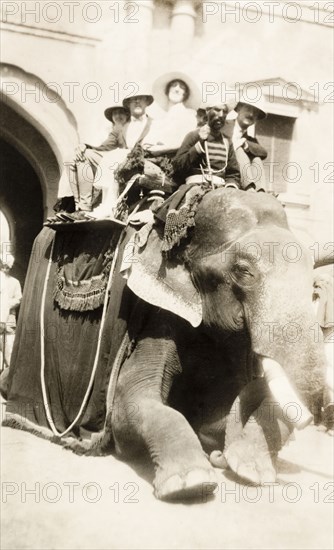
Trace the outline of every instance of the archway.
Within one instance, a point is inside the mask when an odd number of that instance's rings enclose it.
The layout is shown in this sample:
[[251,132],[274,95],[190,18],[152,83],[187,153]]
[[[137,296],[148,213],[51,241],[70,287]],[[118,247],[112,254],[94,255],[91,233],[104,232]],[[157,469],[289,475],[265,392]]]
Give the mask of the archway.
[[53,213],[53,206],[57,198],[59,178],[65,162],[70,158],[78,141],[77,123],[73,114],[67,107],[61,96],[36,75],[25,71],[20,67],[11,64],[1,63],[0,69],[1,111],[0,135],[7,142],[14,146],[32,165],[40,180],[43,192],[44,219]]
[[[23,283],[26,272],[33,240],[42,227],[43,220],[53,213],[53,207],[57,199],[60,174],[63,165],[68,156],[68,151],[72,151],[78,140],[75,118],[62,99],[37,76],[26,72],[22,68],[9,64],[0,64],[1,88],[0,152],[2,169],[0,192],[1,208],[9,223],[13,251],[16,259],[12,273]],[[26,98],[22,98],[22,89],[31,91]]]
[[67,107],[62,97],[36,74],[28,73],[22,68],[12,64],[0,63],[0,88],[4,103],[16,112],[39,132],[48,143],[54,154],[60,167],[62,167],[69,154],[73,154],[73,150],[78,141],[77,124],[74,115]]
[[33,242],[43,224],[43,195],[40,180],[32,166],[17,149],[4,140],[0,138],[0,164],[1,168],[0,189],[0,200],[1,210],[8,223],[8,232],[9,242],[1,236],[2,244],[5,252],[11,250],[15,257],[15,262],[13,268],[13,275],[18,278],[23,286]]

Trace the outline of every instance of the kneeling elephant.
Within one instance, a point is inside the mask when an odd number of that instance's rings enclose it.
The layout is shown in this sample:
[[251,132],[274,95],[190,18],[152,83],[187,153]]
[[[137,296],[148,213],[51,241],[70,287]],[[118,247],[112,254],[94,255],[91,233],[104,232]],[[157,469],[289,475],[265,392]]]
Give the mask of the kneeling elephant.
[[288,228],[285,212],[278,201],[270,196],[220,189],[206,194],[199,204],[188,236],[184,238],[167,254],[163,252],[163,226],[157,223],[136,233],[131,258],[125,253],[121,270],[126,271],[127,292],[138,298],[129,315],[126,334],[117,359],[120,366],[119,376],[110,383],[104,431],[89,446],[76,441],[70,446],[77,450],[100,454],[114,445],[118,455],[126,459],[144,450],[149,453],[155,468],[154,488],[157,497],[163,499],[184,497],[215,489],[215,472],[212,466],[229,467],[242,479],[255,484],[275,482],[275,462],[278,452],[290,436],[292,430],[306,425],[312,418],[306,407],[323,385],[324,357],[322,344],[314,338],[314,315],[311,302],[312,288],[312,262],[309,254],[298,242]]
[[[104,310],[104,332],[98,332],[99,312],[66,312],[54,304],[52,282],[58,271],[57,259],[52,260],[52,245],[55,257],[61,256],[61,235],[57,240],[50,229],[41,234],[46,252],[36,267],[31,259],[22,306],[22,318],[30,318],[28,325],[19,320],[18,333],[10,374],[6,423],[50,437],[80,453],[103,454],[113,450],[124,460],[147,452],[155,468],[154,489],[159,499],[181,498],[215,491],[216,473],[213,467],[228,467],[240,478],[254,484],[275,482],[275,460],[294,427],[301,428],[313,419],[307,408],[323,387],[325,362],[322,342],[318,341],[312,304],[313,267],[309,252],[303,249],[289,229],[284,210],[278,201],[269,195],[245,192],[232,189],[217,189],[188,201],[188,209],[168,210],[166,224],[161,222],[161,211],[157,213],[155,223],[145,225],[139,231],[125,230],[120,240],[108,308]],[[89,441],[78,440],[80,426],[96,432]],[[47,327],[58,328],[59,338],[45,338]],[[44,332],[33,331],[42,317],[44,299]],[[101,353],[92,350],[96,341],[101,342]],[[92,363],[97,366],[95,379],[90,373]],[[62,436],[71,431],[76,438],[70,440]],[[76,240],[69,234],[67,247]],[[89,244],[94,252],[94,241],[91,237]]]

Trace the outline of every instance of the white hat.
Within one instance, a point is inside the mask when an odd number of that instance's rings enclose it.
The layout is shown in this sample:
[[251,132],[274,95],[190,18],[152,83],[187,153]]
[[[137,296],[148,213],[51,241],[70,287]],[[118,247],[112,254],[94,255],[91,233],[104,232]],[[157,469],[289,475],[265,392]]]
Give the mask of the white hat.
[[188,87],[190,92],[188,99],[184,103],[186,107],[191,108],[197,110],[197,109],[201,103],[201,96],[200,91],[198,87],[192,79],[187,75],[181,72],[174,71],[174,72],[165,73],[165,74],[156,79],[152,87],[154,99],[162,108],[166,109],[168,104],[168,99],[166,93],[166,88],[169,83],[175,80],[180,80],[184,82]]
[[239,109],[239,108],[244,105],[250,106],[257,110],[259,113],[259,119],[263,119],[267,117],[267,113],[263,110],[262,106],[259,102],[253,103],[254,102],[239,101],[235,107],[234,109],[237,113]]
[[147,106],[151,105],[152,104],[154,100],[148,88],[149,88],[145,82],[135,81],[134,82],[128,83],[130,89],[132,86],[133,90],[133,91],[122,100],[123,107],[128,108],[129,101],[132,99],[139,97],[145,97],[147,102]]

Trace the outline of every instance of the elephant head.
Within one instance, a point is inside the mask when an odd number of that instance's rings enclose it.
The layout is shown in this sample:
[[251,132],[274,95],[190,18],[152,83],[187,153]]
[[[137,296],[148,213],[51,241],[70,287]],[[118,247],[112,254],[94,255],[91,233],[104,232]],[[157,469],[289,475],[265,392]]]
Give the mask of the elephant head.
[[[172,258],[164,258],[161,252],[162,238],[162,227],[154,227],[145,243],[140,243],[131,259],[131,268],[128,275],[128,286],[141,298],[154,305],[172,312],[186,319],[195,327],[202,323],[217,333],[221,332],[247,330],[251,338],[252,348],[262,363],[264,374],[275,398],[282,406],[292,401],[298,404],[303,412],[296,427],[304,427],[312,418],[295,393],[294,387],[304,401],[308,402],[310,395],[320,390],[323,384],[324,358],[312,308],[312,262],[309,254],[296,239],[289,229],[285,213],[279,202],[269,195],[250,193],[229,189],[219,189],[206,194],[199,205],[195,217],[195,224],[188,239],[180,246]],[[282,376],[283,371],[287,374],[287,379]]]

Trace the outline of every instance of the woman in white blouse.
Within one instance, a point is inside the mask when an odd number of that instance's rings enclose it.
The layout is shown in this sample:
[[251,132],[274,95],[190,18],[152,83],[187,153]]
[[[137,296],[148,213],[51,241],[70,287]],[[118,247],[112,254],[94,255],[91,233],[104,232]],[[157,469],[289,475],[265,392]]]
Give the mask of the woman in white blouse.
[[200,104],[200,94],[199,90],[195,84],[187,75],[177,72],[171,72],[160,77],[153,83],[153,94],[155,101],[151,111],[152,115],[154,119],[151,130],[145,140],[146,144],[152,144],[151,150],[155,151],[160,149],[177,150],[180,146],[186,134],[197,127],[196,110]]

